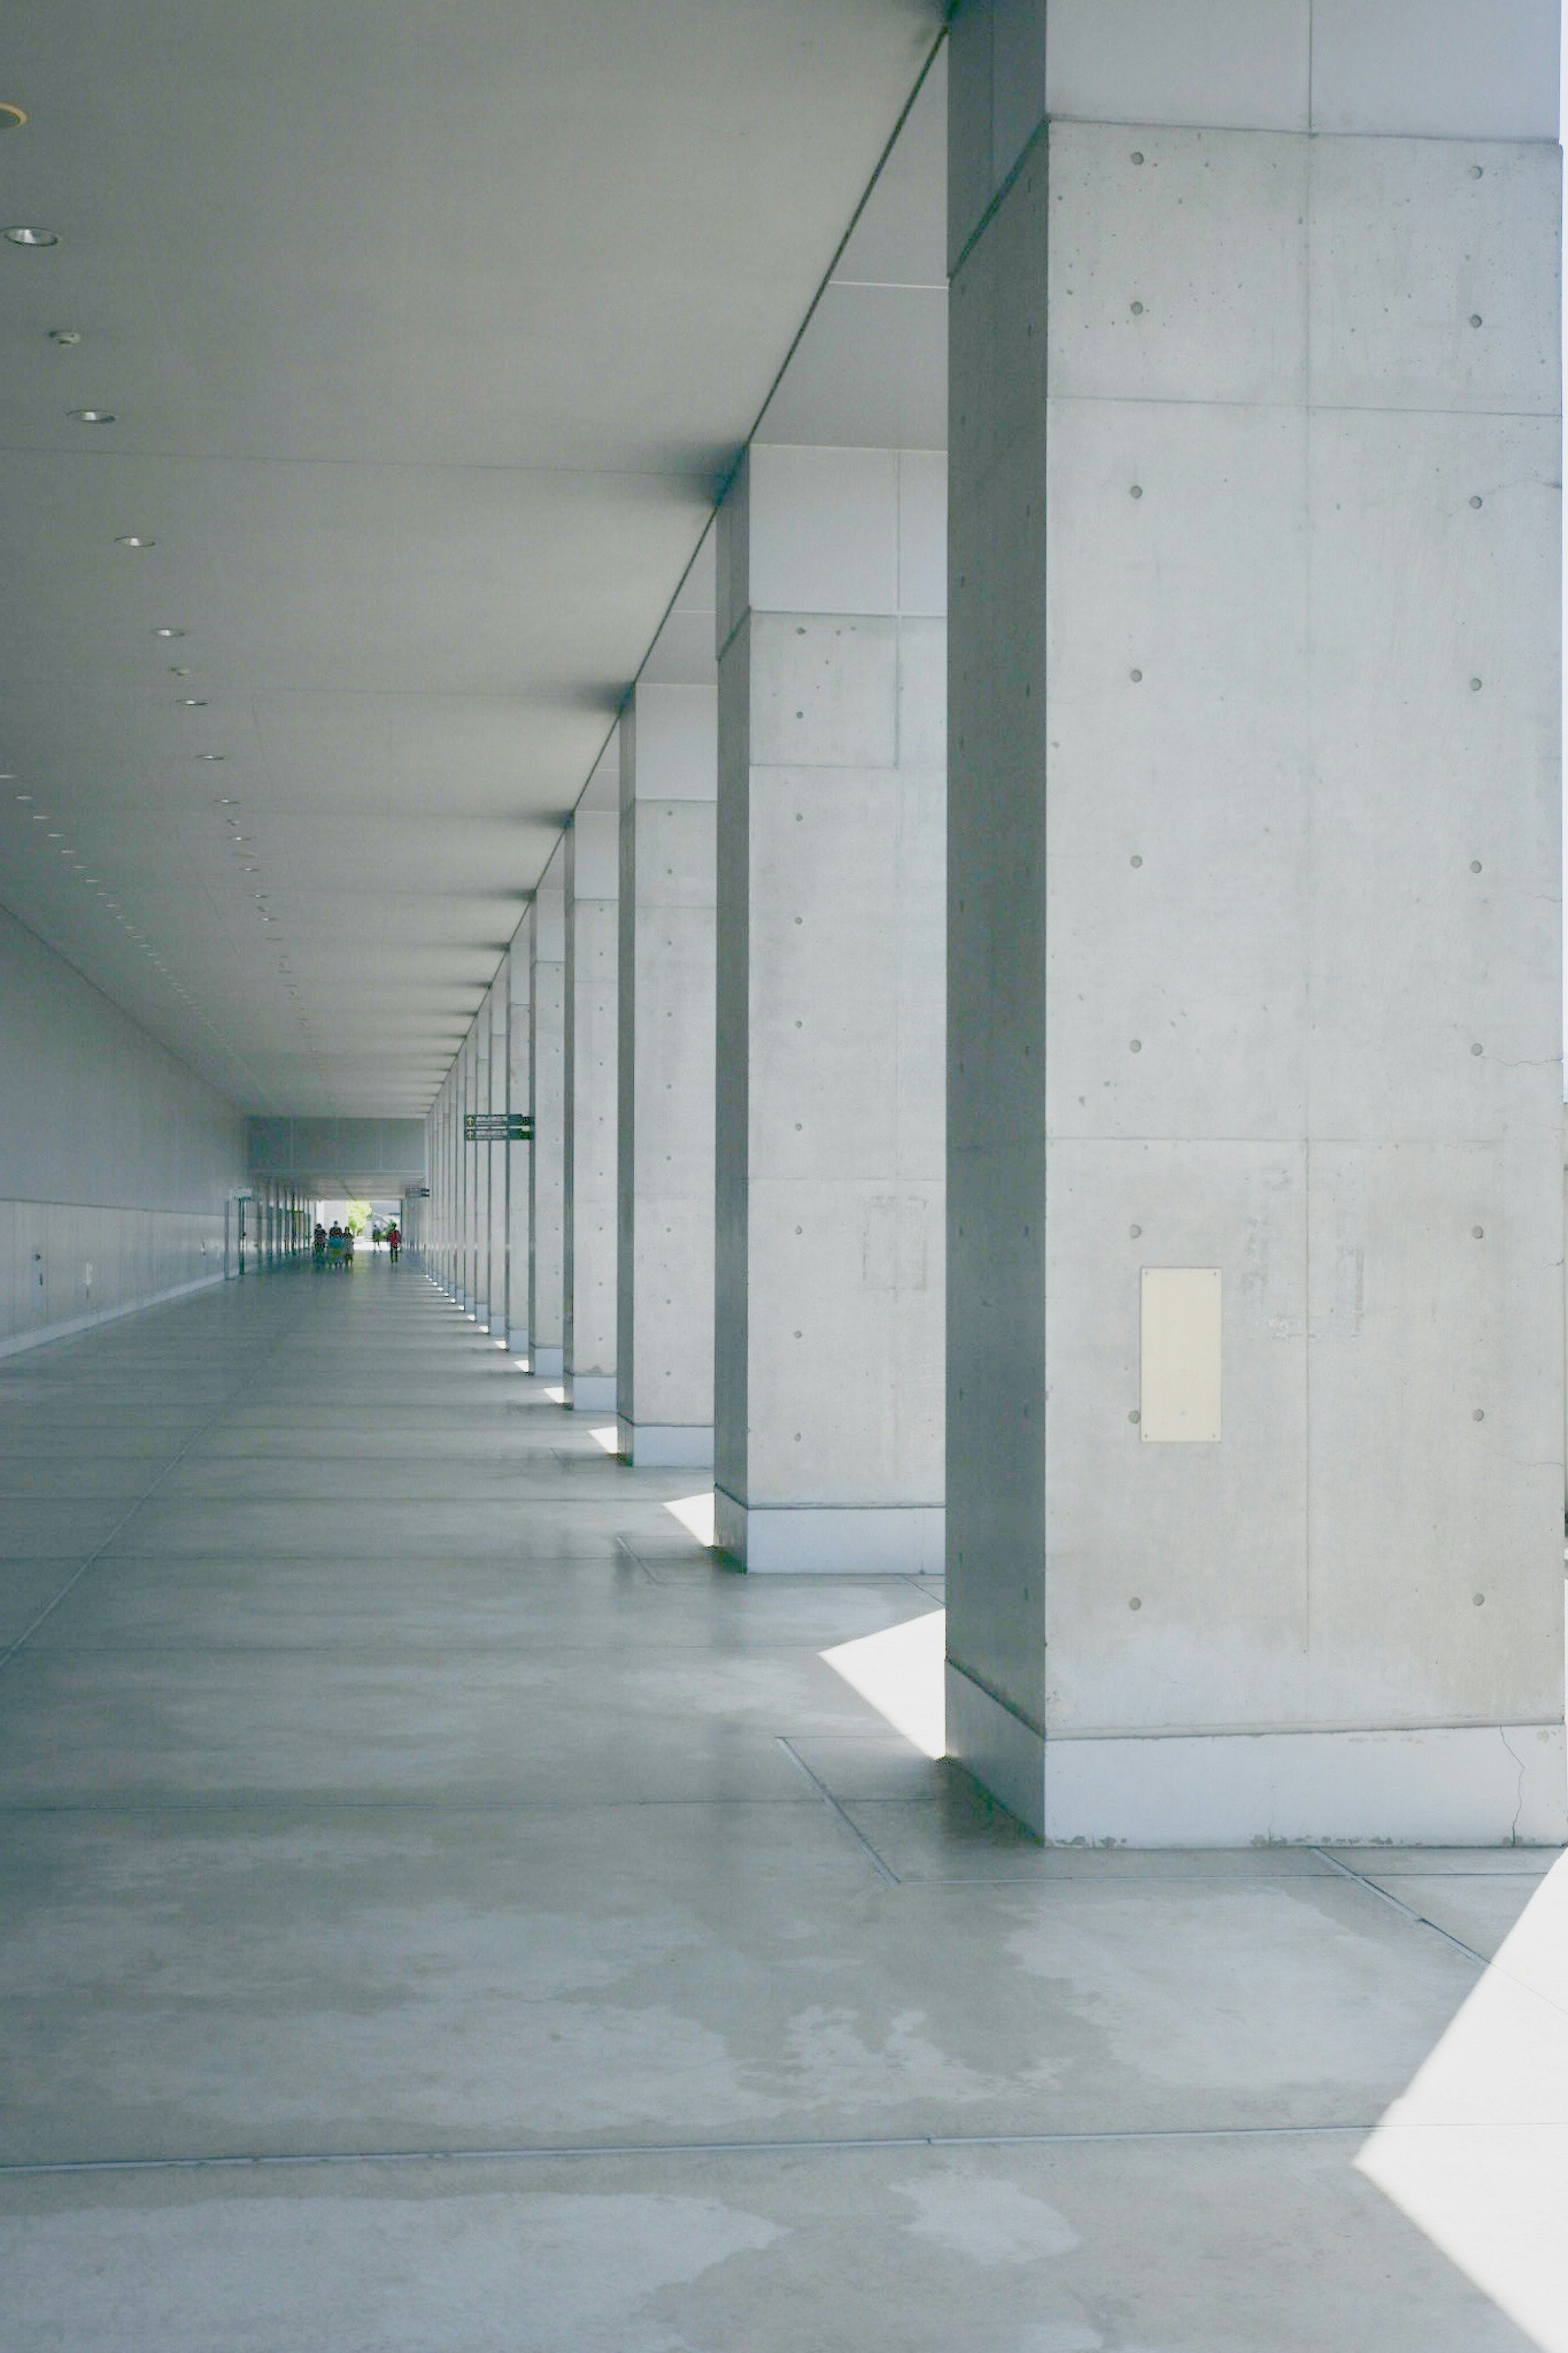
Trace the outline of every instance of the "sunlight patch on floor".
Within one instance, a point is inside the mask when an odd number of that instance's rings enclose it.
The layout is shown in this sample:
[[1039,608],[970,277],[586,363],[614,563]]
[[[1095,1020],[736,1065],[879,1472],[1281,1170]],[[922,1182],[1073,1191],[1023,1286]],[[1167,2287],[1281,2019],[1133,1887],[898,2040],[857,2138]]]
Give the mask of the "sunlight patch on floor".
[[608,1454],[618,1454],[620,1448],[618,1424],[594,1427],[589,1432],[590,1437]]
[[929,1758],[941,1758],[946,1752],[945,1718],[945,1610],[937,1609],[879,1632],[826,1650],[818,1655],[900,1734]]
[[1554,1865],[1405,2092],[1391,2105],[1357,2156],[1357,2168],[1546,2353],[1568,2353],[1568,1856]]
[[711,1490],[687,1497],[667,1501],[664,1507],[700,1545],[711,1548],[715,1542],[714,1494]]

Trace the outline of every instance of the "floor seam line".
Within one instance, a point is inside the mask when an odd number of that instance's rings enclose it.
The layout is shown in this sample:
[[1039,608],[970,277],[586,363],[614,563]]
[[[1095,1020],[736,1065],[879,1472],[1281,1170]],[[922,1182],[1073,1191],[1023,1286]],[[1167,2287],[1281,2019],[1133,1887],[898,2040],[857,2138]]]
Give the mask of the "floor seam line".
[[1363,2136],[1375,2128],[1377,2117],[1349,2122],[1144,2127],[983,2134],[949,2134],[676,2142],[495,2146],[442,2148],[285,2153],[237,2153],[209,2157],[63,2159],[0,2163],[0,2179],[109,2172],[282,2168],[349,2166],[649,2159],[681,2157],[869,2153],[896,2150],[1072,2147],[1228,2139],[1274,2139]]
[[884,1882],[896,1887],[902,1883],[827,1787],[804,1759],[787,1736],[776,1736],[778,1745],[815,1789],[841,1826],[862,1851]]

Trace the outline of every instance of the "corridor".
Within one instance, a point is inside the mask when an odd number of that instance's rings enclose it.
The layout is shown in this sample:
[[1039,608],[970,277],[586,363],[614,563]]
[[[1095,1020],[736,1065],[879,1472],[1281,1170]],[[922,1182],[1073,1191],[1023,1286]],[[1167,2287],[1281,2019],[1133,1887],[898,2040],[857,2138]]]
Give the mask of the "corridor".
[[1369,2130],[1432,2052],[1552,1858],[1542,1851],[1331,1856],[1302,1850],[1151,1856],[1041,1850],[888,1726],[820,1653],[930,1613],[938,1596],[910,1579],[745,1578],[716,1567],[671,1513],[694,1474],[631,1472],[408,1265],[365,1261],[344,1282],[300,1273],[226,1287],[0,1366],[0,1585],[4,2135],[0,2248],[5,2353],[1300,2353],[1374,2342],[1387,2353],[1521,2353],[1532,2342],[1352,2165]]

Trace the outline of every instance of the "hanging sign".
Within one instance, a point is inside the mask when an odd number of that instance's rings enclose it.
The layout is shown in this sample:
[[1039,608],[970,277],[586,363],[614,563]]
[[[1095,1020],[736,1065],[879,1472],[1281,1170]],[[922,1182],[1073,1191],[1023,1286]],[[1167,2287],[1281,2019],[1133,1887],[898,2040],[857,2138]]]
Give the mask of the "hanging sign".
[[465,1142],[486,1144],[518,1142],[532,1142],[533,1124],[531,1117],[518,1113],[489,1112],[466,1113],[462,1122]]

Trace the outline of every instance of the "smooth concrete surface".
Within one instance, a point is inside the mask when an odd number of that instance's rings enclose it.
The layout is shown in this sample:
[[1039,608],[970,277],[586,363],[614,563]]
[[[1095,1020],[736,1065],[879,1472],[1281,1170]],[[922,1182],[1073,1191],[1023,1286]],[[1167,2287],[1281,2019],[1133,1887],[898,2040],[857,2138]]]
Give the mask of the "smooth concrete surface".
[[[725,497],[718,524],[719,844],[715,1478],[735,1510],[726,1540],[750,1567],[811,1567],[822,1557],[816,1514],[907,1512],[911,1531],[942,1504],[944,1027],[942,942],[945,827],[945,462],[939,452],[752,446]],[[772,1514],[767,1546],[750,1542],[755,1514]],[[929,1565],[912,1546],[904,1567]]]
[[619,787],[617,1400],[624,1448],[635,1463],[711,1462],[713,1454],[717,690],[715,685],[638,683],[621,718]]
[[0,1356],[223,1278],[226,1265],[226,1215],[247,1183],[246,1123],[237,1109],[200,1080],[4,908],[0,908]]
[[563,1365],[564,1130],[565,1117],[564,846],[561,846],[551,861],[525,918],[523,930],[530,966],[530,1098],[534,1134],[529,1158],[528,1319],[531,1358],[534,1372],[560,1375]]
[[[517,1142],[507,1146],[506,1336],[510,1351],[525,1358],[529,1355],[528,1290],[531,1145]],[[509,1001],[507,1109],[527,1116],[532,1104],[530,1059],[531,971],[525,922],[511,944],[506,960]]]
[[[1351,56],[1403,59],[1366,84],[1405,101],[1347,136],[1268,101],[1307,102],[1300,11],[1192,5],[1163,12],[1119,3],[1106,13],[1088,121],[1012,113],[1087,11],[1005,11],[1020,44],[998,76],[1004,12],[961,8],[952,34],[952,556],[948,1485],[951,1658],[969,1688],[954,1732],[979,1771],[1032,1742],[1030,1820],[1136,1842],[1356,1827],[1454,1839],[1509,1834],[1521,1757],[1539,1761],[1546,1820],[1564,1827],[1560,905],[1560,732],[1559,164],[1554,142],[1497,139],[1496,76],[1477,75],[1474,120],[1444,120],[1454,85],[1435,26],[1400,0],[1330,12],[1311,67],[1321,96]],[[1142,1421],[1140,1287],[1154,1269],[1220,1282],[1217,1438],[1170,1443]],[[1222,126],[1253,93],[1252,127],[1174,128],[1148,99],[1149,78],[1201,20],[1213,37],[1234,16],[1247,25],[1214,86]],[[1542,12],[1451,16],[1547,86],[1557,57]],[[985,1697],[1014,1715],[1016,1735],[984,1736]]]
[[[488,1163],[488,1240],[489,1277],[486,1321],[490,1335],[504,1345],[508,1335],[508,1145],[502,1141],[482,1148]],[[494,1114],[504,1114],[509,1107],[510,1063],[509,1041],[510,1003],[507,973],[508,958],[503,957],[500,972],[489,996],[487,1014],[489,1027],[489,1108]]]
[[617,985],[619,860],[618,753],[613,744],[598,771],[609,806],[589,806],[594,781],[565,833],[564,961],[563,1364],[570,1392],[598,1408],[616,1406],[617,1314]]
[[690,1478],[618,1463],[412,1268],[374,1259],[339,1281],[302,1271],[154,1312],[0,1366],[0,2263],[8,2353],[1510,2353],[1568,2347],[1564,2189],[1563,1905],[1551,1851],[1106,1852],[1037,1845],[955,1769],[929,1761],[823,1655],[862,1657],[941,1601],[932,1581],[727,1575],[683,1530]]

